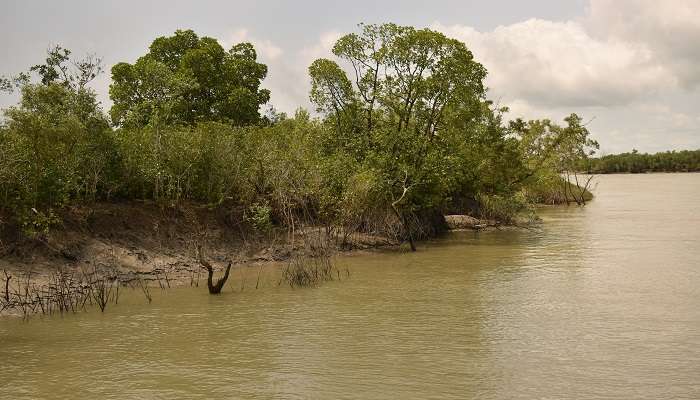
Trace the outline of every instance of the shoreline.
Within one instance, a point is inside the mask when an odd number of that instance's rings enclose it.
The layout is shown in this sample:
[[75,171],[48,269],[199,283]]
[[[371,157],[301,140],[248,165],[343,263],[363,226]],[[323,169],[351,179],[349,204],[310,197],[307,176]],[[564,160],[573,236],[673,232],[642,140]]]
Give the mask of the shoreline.
[[[94,204],[88,209],[71,209],[64,216],[64,226],[42,239],[28,239],[7,243],[8,231],[4,232],[4,251],[0,257],[0,317],[22,314],[7,305],[5,285],[8,281],[9,295],[20,299],[23,292],[48,293],[54,287],[67,282],[76,286],[66,290],[84,290],[85,282],[96,279],[122,286],[164,288],[206,285],[206,273],[199,261],[196,250],[198,244],[205,241],[207,257],[213,267],[216,277],[220,276],[230,260],[232,273],[242,273],[247,269],[264,269],[280,271],[296,258],[313,259],[315,243],[327,248],[332,257],[354,257],[380,250],[401,252],[406,243],[388,237],[354,232],[345,234],[338,232],[330,234],[319,226],[305,227],[292,233],[281,230],[265,236],[252,234],[237,229],[215,215],[219,211],[188,207],[178,210],[164,209],[152,204]],[[479,231],[502,228],[506,225],[493,220],[483,220],[464,215],[447,215],[447,231]],[[42,313],[35,305],[33,314]]]

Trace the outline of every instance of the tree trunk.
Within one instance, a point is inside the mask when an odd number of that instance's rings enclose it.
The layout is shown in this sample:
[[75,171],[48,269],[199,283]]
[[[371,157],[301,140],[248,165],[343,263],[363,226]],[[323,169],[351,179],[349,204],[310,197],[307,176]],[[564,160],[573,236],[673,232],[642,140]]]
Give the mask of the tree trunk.
[[399,211],[395,204],[392,203],[392,208],[396,215],[399,219],[402,224],[407,235],[407,239],[408,239],[411,251],[414,252],[416,251],[416,247],[413,239],[411,230],[409,226],[408,225],[405,215],[399,212]]
[[[396,215],[399,219],[403,226],[407,234],[409,243],[410,245],[411,251],[415,252],[416,249],[412,235],[412,233],[408,225],[405,215],[399,212],[398,205],[405,197],[413,185],[407,186],[408,177],[408,173],[409,172],[405,171],[405,176],[403,182],[403,188],[401,196],[397,200],[392,201],[391,206]],[[392,193],[392,198],[396,198],[393,195]]]
[[412,233],[406,222],[405,215],[404,217],[404,223],[403,223],[407,232],[408,239],[411,251],[414,252],[416,251],[416,248],[413,237],[412,238]]
[[9,292],[9,283],[11,279],[11,276],[5,271],[3,271],[5,275],[6,282],[5,283],[5,296],[4,294],[5,300],[8,304],[10,299]]

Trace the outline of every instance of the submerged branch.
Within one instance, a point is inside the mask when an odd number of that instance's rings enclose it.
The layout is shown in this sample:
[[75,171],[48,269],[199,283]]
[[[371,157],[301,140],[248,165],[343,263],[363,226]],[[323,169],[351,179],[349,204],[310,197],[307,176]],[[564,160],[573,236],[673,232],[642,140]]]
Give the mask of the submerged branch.
[[208,289],[210,294],[219,294],[228,279],[232,263],[230,260],[225,270],[224,276],[218,279],[214,285],[213,280],[213,268],[210,262],[205,258],[202,245],[198,245],[197,252],[198,260],[202,267],[206,269],[208,274],[207,283]]

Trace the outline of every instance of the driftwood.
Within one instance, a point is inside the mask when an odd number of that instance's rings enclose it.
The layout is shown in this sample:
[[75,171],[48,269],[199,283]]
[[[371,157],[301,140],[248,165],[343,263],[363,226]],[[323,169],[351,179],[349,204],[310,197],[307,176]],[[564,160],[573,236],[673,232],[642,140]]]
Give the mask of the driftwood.
[[208,289],[210,294],[219,294],[221,291],[229,276],[230,271],[232,264],[230,260],[227,266],[223,277],[219,278],[215,284],[213,282],[213,268],[210,262],[205,258],[202,246],[200,244],[197,249],[198,255],[198,260],[202,267],[206,269],[208,274],[207,283]]

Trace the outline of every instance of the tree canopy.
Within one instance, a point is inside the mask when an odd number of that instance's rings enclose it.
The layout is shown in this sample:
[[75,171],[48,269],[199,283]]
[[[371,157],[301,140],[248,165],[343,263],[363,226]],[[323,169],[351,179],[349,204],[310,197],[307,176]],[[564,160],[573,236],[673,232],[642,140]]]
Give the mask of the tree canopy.
[[[333,52],[339,60],[318,59],[309,68],[312,85],[311,99],[335,129],[334,141],[338,149],[353,155],[362,165],[360,169],[371,172],[380,191],[386,196],[399,217],[403,215],[399,208],[409,210],[437,205],[436,193],[449,189],[443,185],[448,180],[442,179],[454,165],[450,156],[459,151],[449,134],[455,132],[446,122],[458,115],[468,124],[484,112],[486,69],[475,60],[465,44],[435,31],[391,24],[377,25],[360,25],[360,32],[347,34],[334,43]],[[343,68],[350,70],[350,78]]]
[[337,62],[325,59],[319,59],[313,62],[309,69],[312,84],[311,99],[320,111],[336,121],[339,127],[348,126],[354,133],[370,136],[382,130],[389,130],[397,134],[404,131],[412,131],[430,139],[442,128],[447,109],[458,110],[477,110],[485,94],[484,80],[487,70],[475,60],[464,43],[448,38],[441,33],[427,29],[420,29],[392,24],[376,25],[360,25],[361,32],[348,34],[340,38],[333,47],[333,52],[341,62],[350,66],[352,78],[348,76]]
[[122,62],[112,66],[112,83],[110,87],[110,97],[114,103],[110,111],[113,124],[121,126],[145,126],[157,119],[162,123],[191,125],[203,121],[214,121],[238,125],[252,124],[260,120],[259,106],[269,101],[269,90],[259,88],[267,73],[267,67],[257,61],[257,55],[251,43],[236,44],[226,52],[216,39],[208,37],[199,37],[191,30],[177,30],[173,36],[157,38],[153,41],[147,54],[141,57],[133,64]]
[[641,153],[636,150],[629,152],[618,154],[611,154],[600,157],[583,160],[579,163],[579,170],[595,173],[634,173],[657,172],[693,172],[700,171],[700,150],[692,150],[657,152],[653,154]]
[[[0,127],[0,185],[3,189],[2,205],[16,209],[25,218],[30,209],[34,216],[27,221],[47,218],[52,212],[45,207],[66,205],[73,197],[94,198],[103,181],[103,172],[107,164],[113,161],[113,152],[109,152],[111,133],[108,121],[99,105],[94,91],[87,86],[102,70],[100,59],[89,55],[82,59],[72,59],[70,51],[59,46],[49,48],[45,63],[37,65],[11,79],[5,78],[4,90],[18,90],[22,93],[20,103],[4,110],[5,121]],[[32,80],[33,73],[39,76],[38,82]]]

